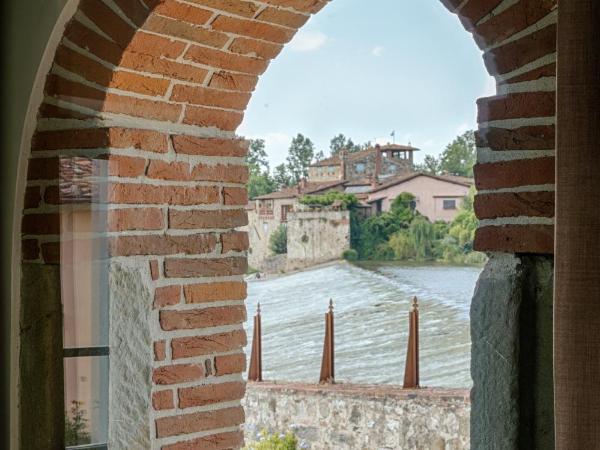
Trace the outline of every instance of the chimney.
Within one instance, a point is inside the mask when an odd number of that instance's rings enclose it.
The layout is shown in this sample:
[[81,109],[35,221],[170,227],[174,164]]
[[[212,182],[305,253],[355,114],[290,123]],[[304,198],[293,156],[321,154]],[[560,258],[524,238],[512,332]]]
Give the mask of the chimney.
[[374,176],[375,180],[378,180],[382,170],[382,153],[381,149],[379,145],[376,145],[375,150],[375,172]]
[[302,178],[298,184],[298,193],[302,193],[306,190],[307,186],[307,182],[306,178]]
[[343,148],[340,152],[340,180],[346,180],[346,176],[347,156],[347,151]]

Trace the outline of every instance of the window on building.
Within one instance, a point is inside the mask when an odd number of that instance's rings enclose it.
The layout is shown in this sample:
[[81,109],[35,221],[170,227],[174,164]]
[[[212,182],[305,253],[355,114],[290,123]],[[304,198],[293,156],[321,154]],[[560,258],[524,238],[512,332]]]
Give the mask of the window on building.
[[109,368],[109,318],[107,240],[98,236],[106,230],[105,188],[96,180],[102,180],[106,174],[106,162],[87,158],[65,158],[60,160],[61,236],[61,292],[63,307],[63,336],[65,419],[65,443],[67,449],[107,449],[108,427]]
[[453,210],[457,209],[456,202],[456,200],[454,199],[444,199],[443,202],[443,209],[446,210]]

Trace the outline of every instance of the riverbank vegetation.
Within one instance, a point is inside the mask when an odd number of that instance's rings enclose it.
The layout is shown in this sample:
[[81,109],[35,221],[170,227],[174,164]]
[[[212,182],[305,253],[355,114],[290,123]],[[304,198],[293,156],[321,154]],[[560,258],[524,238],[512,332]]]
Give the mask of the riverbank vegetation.
[[412,261],[419,262],[436,261],[457,264],[483,264],[486,259],[485,254],[473,251],[473,242],[478,223],[473,207],[474,190],[472,189],[464,200],[455,219],[449,223],[442,221],[431,222],[415,209],[415,199],[413,195],[405,192],[399,195],[392,203],[390,211],[377,215],[373,215],[365,218],[359,211],[359,203],[354,195],[335,192],[314,196],[305,196],[299,201],[307,205],[327,206],[335,204],[342,208],[349,209],[351,216],[351,250],[344,252],[344,258],[348,260],[399,261]]

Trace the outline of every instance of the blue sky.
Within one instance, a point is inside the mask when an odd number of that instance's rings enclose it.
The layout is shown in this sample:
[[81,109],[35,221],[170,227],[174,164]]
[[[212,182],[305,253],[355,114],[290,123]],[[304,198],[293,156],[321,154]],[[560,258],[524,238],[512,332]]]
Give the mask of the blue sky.
[[476,127],[475,99],[495,93],[493,79],[486,74],[479,49],[455,16],[451,14],[436,0],[334,0],[303,27],[294,39],[272,63],[260,80],[238,133],[246,137],[266,139],[271,167],[284,161],[291,138],[299,132],[312,139],[318,149],[328,154],[330,137],[342,132],[356,142],[377,141],[382,143],[392,139],[390,133],[396,130],[396,143],[410,143],[421,149],[416,159],[421,162],[425,154],[438,155],[456,135]]

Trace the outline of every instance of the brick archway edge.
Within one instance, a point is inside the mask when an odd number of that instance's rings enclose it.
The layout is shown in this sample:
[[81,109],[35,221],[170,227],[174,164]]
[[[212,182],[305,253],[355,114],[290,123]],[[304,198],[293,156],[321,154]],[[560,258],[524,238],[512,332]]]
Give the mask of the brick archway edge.
[[[239,374],[245,369],[243,330],[247,236],[234,229],[246,224],[246,141],[234,135],[260,76],[309,17],[328,5],[324,0],[81,0],[76,14],[67,26],[47,80],[31,150],[22,229],[23,262],[54,265],[60,262],[59,168],[61,157],[101,158],[108,161],[108,235],[112,259],[139,263],[151,278],[155,325],[152,402],[154,418],[151,434],[156,447],[167,450],[238,447],[245,415],[238,402],[245,390]],[[475,244],[480,251],[549,254],[553,248],[555,116],[556,0],[441,0],[448,9],[456,14],[484,53],[484,64],[497,81],[499,96],[479,99],[478,163],[475,169],[478,194],[475,207],[481,222]]]

